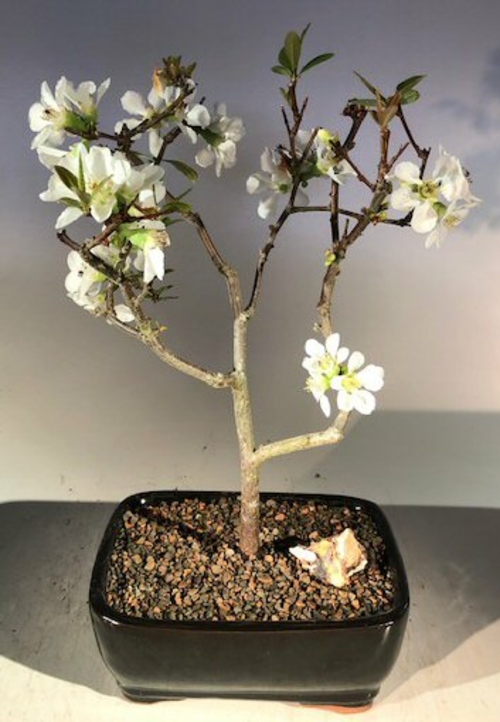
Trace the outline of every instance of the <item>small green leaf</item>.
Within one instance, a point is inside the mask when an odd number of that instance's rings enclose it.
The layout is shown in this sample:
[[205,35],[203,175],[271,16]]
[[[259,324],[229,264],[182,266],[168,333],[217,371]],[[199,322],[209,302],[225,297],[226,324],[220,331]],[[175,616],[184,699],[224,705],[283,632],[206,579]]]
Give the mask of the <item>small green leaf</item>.
[[279,62],[283,67],[289,71],[290,75],[293,74],[293,70],[286,50],[284,47],[280,50],[278,57]]
[[276,65],[271,68],[272,72],[282,75],[290,76],[291,72],[286,68],[280,65]]
[[292,31],[287,34],[284,47],[290,63],[291,70],[295,73],[297,72],[301,53],[302,41],[298,34],[294,31]]
[[166,162],[173,166],[187,178],[192,182],[196,182],[199,178],[198,172],[193,168],[187,164],[181,161],[177,160],[167,160]]
[[353,98],[348,100],[348,105],[358,105],[365,108],[374,108],[378,107],[378,103],[375,99],[359,98]]
[[65,186],[71,190],[78,192],[79,188],[79,184],[78,179],[72,172],[65,168],[61,166],[55,165],[54,169],[60,179]]
[[397,85],[397,90],[401,92],[404,96],[405,91],[411,90],[427,76],[423,75],[415,75],[403,81]]
[[385,97],[381,94],[380,90],[374,86],[359,73],[355,71],[354,71],[356,76],[358,77],[368,90],[370,90],[375,97],[380,97],[384,101],[385,101]]
[[188,213],[192,212],[192,208],[190,204],[185,203],[178,201],[173,201],[166,206],[164,210],[167,213],[175,212],[184,213]]
[[335,53],[325,53],[315,57],[311,60],[306,63],[301,70],[301,74],[320,64],[325,62],[334,57]]
[[281,88],[280,87],[280,92],[282,96],[287,104],[288,105],[290,105],[290,99],[289,94],[287,89]]
[[168,217],[162,217],[162,221],[166,227],[182,222],[182,219],[178,218],[172,219]]
[[412,89],[402,93],[402,97],[401,102],[403,105],[412,103],[417,101],[420,97],[420,92],[414,89]]
[[63,203],[68,206],[79,208],[81,207],[81,202],[73,198],[67,197],[63,197],[59,200]]
[[303,41],[311,25],[309,22],[300,35],[301,44]]
[[196,128],[196,132],[211,146],[216,146],[220,144],[224,140],[223,136],[222,136],[207,128],[203,128],[199,127],[201,128]]

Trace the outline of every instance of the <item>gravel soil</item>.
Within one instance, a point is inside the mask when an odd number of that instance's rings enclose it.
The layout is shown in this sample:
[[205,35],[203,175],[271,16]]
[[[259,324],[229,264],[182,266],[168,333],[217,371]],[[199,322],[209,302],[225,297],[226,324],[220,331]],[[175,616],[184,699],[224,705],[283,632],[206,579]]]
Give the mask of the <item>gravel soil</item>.
[[[386,565],[384,544],[371,518],[362,511],[312,501],[269,499],[261,503],[261,547],[257,556],[249,558],[240,553],[238,547],[239,500],[229,495],[212,503],[196,499],[163,502],[124,513],[122,526],[116,536],[107,576],[106,602],[113,608],[132,617],[162,620],[209,621],[283,621],[342,620],[367,617],[390,609],[394,604],[395,587],[393,571]],[[347,527],[351,527],[367,552],[369,561],[365,570],[353,577],[348,587],[337,589],[311,576],[288,551],[288,547],[297,543],[305,543],[340,533]]]

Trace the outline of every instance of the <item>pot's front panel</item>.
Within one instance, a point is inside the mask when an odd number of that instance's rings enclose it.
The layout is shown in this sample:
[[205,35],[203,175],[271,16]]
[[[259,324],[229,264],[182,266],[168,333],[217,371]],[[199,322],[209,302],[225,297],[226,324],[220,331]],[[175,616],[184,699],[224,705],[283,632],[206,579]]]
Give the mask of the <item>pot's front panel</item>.
[[290,630],[255,629],[244,631],[230,631],[186,629],[171,629],[111,624],[103,619],[95,619],[95,629],[104,659],[124,690],[143,690],[143,694],[158,698],[165,697],[204,696],[255,697],[296,700],[331,699],[331,694],[359,690],[376,691],[392,667],[400,647],[405,622],[370,627]]

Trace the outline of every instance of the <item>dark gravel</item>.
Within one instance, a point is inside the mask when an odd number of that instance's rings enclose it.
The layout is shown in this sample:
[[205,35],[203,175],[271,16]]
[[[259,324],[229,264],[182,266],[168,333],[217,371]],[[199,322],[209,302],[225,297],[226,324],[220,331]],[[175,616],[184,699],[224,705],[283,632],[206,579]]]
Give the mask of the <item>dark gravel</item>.
[[[393,606],[395,590],[392,570],[386,568],[384,545],[371,519],[364,512],[341,507],[335,508],[322,503],[282,500],[267,500],[261,504],[261,548],[256,558],[248,558],[239,552],[237,535],[239,503],[236,497],[223,497],[215,503],[189,499],[142,507],[137,513],[126,512],[112,552],[107,578],[107,602],[116,610],[133,617],[145,617],[162,620],[290,621],[319,620],[341,620],[364,617],[388,610]],[[311,576],[288,551],[286,547],[299,541],[304,543],[339,533],[350,526],[367,551],[369,562],[366,569],[353,577],[348,588],[337,589]]]

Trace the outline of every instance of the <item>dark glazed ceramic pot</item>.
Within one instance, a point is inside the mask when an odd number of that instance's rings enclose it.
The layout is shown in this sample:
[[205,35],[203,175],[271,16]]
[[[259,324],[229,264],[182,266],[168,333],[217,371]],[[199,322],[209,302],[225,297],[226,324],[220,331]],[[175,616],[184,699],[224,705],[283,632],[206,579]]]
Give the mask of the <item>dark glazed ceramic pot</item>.
[[[182,498],[198,498],[208,501],[223,496],[218,492],[155,492],[135,495],[122,502],[112,516],[99,549],[92,576],[90,591],[90,610],[95,634],[102,657],[126,696],[137,701],[150,701],[191,697],[209,697],[277,700],[326,705],[363,706],[370,703],[394,665],[402,643],[408,615],[409,599],[407,579],[400,554],[386,518],[375,504],[350,497],[300,494],[294,498],[359,509],[370,515],[385,543],[388,566],[392,568],[396,584],[396,598],[391,611],[358,620],[308,622],[209,622],[161,621],[131,617],[113,610],[106,602],[105,589],[109,554],[126,510],[138,510],[142,505]],[[264,494],[263,498],[284,499],[293,495]]]

